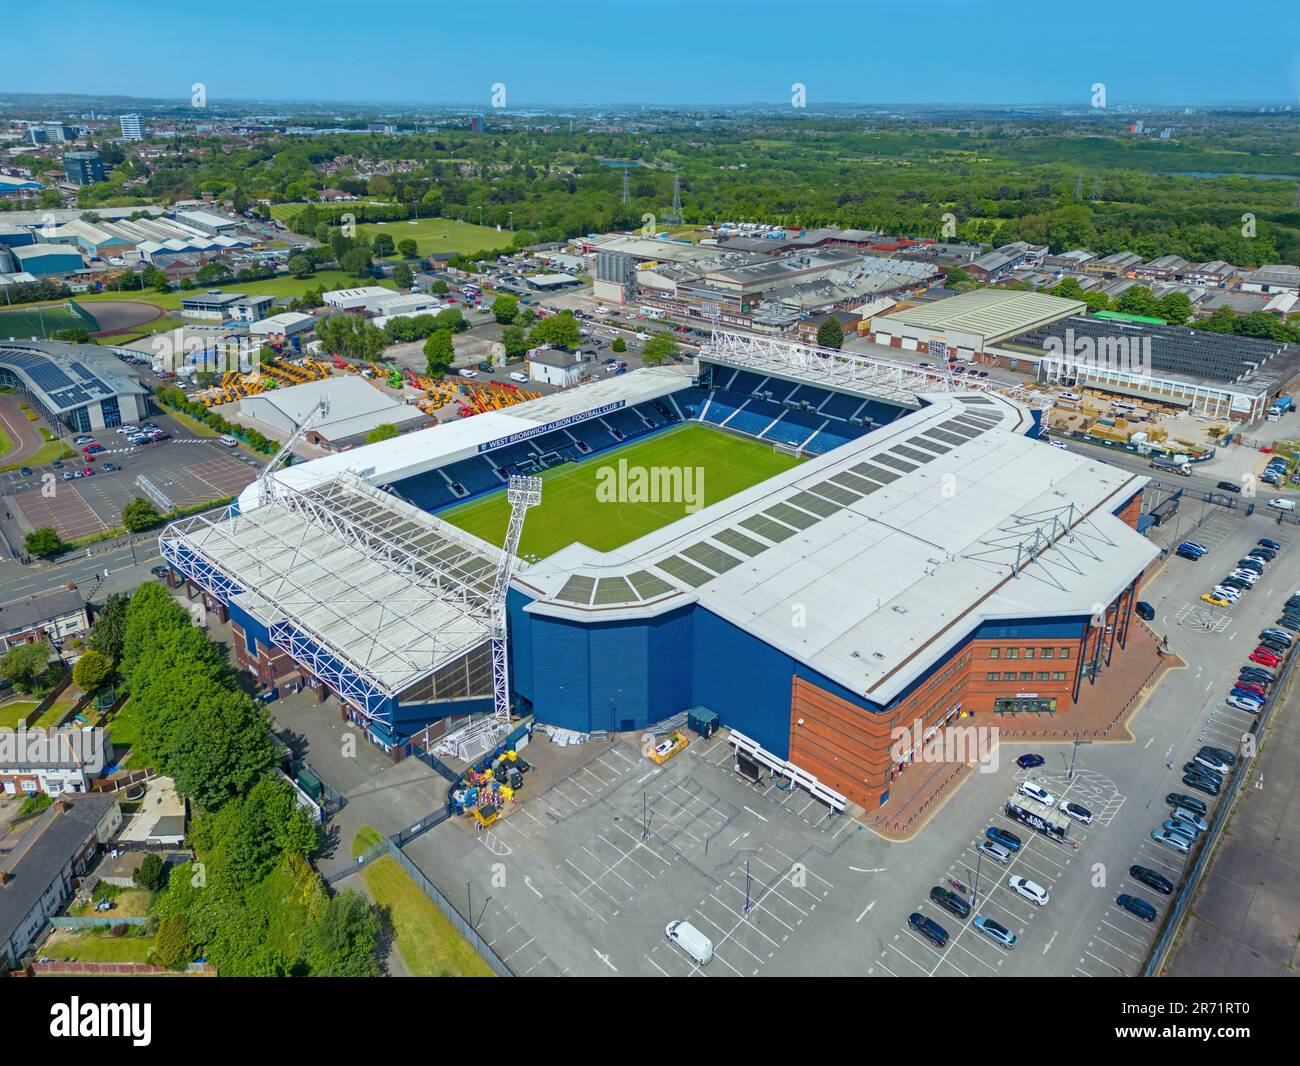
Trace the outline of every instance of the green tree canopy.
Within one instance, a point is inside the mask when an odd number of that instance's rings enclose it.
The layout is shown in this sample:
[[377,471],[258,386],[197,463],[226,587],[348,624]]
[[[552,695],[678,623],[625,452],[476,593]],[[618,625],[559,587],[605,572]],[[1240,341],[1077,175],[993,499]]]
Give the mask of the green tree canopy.
[[656,366],[665,364],[677,356],[679,352],[679,345],[676,339],[670,332],[662,331],[654,335],[643,344],[642,355],[644,366]]
[[145,530],[157,525],[161,517],[154,505],[148,500],[141,497],[135,497],[124,506],[121,514],[123,526],[130,532],[136,532]]
[[423,350],[426,360],[427,373],[431,376],[443,376],[451,366],[455,355],[451,330],[441,328],[432,333],[426,341]]
[[507,294],[501,294],[494,299],[491,309],[496,322],[503,325],[507,325],[513,322],[518,313],[519,305],[517,298]]
[[385,423],[377,426],[368,432],[365,438],[365,443],[370,444],[377,443],[381,441],[391,439],[399,435],[399,432],[396,426],[390,423]]
[[34,641],[11,647],[0,660],[0,678],[8,678],[21,692],[28,693],[36,691],[42,685],[48,670],[50,660],[54,653],[52,646],[47,641]]
[[73,680],[84,692],[91,693],[96,692],[110,680],[114,673],[113,659],[92,649],[83,652],[73,668]]
[[843,327],[838,318],[832,314],[827,317],[819,326],[817,332],[817,346],[839,350],[842,346],[844,339]]
[[40,558],[50,558],[62,551],[65,546],[56,530],[51,527],[40,527],[27,534],[24,539],[24,547],[27,553]]
[[89,640],[89,644],[91,648],[115,660],[121,656],[129,597],[120,593],[114,593],[109,595],[100,609],[92,625]]
[[580,341],[580,328],[578,319],[568,312],[561,312],[541,319],[534,325],[529,335],[530,347],[539,347],[550,344],[569,349],[577,347]]

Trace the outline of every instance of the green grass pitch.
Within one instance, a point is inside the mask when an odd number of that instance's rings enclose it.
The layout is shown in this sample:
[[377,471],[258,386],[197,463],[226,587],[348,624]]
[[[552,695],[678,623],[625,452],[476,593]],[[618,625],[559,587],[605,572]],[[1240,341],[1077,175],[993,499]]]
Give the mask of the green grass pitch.
[[15,311],[0,310],[0,336],[6,338],[28,339],[32,337],[44,338],[55,332],[79,329],[86,329],[92,332],[98,328],[69,309],[66,302],[55,305],[44,305],[38,308]]
[[[688,424],[588,459],[551,468],[543,474],[542,503],[527,513],[519,553],[543,558],[578,540],[599,551],[610,551],[687,515],[682,502],[606,502],[598,497],[602,468],[615,468],[624,459],[630,468],[685,467],[701,469],[703,505],[707,506],[769,478],[801,461],[792,455],[775,452],[772,446],[697,424]],[[510,508],[504,491],[439,512],[439,517],[476,536],[499,546],[504,540]]]

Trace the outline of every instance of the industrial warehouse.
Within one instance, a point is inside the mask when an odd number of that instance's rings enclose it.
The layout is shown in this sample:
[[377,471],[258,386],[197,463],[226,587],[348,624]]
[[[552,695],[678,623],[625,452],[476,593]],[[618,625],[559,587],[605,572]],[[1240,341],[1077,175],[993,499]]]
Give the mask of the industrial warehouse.
[[[576,732],[639,730],[692,708],[706,708],[774,764],[796,766],[809,786],[871,810],[888,804],[891,783],[912,761],[891,755],[891,728],[919,717],[928,732],[959,717],[1027,713],[1068,716],[1126,644],[1136,582],[1158,551],[1134,530],[1145,479],[1038,441],[1041,415],[1005,390],[906,365],[720,333],[701,356],[699,368],[657,367],[295,466],[249,486],[230,518],[179,522],[162,534],[163,556],[235,626],[240,661],[268,685],[316,687],[386,750],[400,753],[415,737],[469,722],[493,708],[493,684],[507,683],[510,712]],[[575,514],[551,512],[561,540],[511,566],[528,504],[516,508],[516,482],[553,484],[545,471],[584,470],[586,460],[664,444],[689,427],[782,457],[786,469],[602,551],[582,543],[601,532]],[[497,502],[509,482],[511,502],[505,552],[458,527],[467,506]],[[493,632],[503,644],[508,611],[509,660],[490,670]]]

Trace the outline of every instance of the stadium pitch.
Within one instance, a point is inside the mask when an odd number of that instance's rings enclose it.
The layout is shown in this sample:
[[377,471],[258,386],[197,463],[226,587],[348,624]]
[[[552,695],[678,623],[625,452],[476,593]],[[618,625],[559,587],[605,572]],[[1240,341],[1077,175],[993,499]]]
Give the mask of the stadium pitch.
[[[792,455],[776,452],[771,444],[740,437],[698,424],[687,424],[575,463],[567,463],[543,472],[543,502],[527,514],[519,554],[543,558],[578,540],[599,551],[610,551],[687,515],[699,505],[708,506],[771,477],[801,461]],[[504,490],[479,499],[438,512],[438,517],[497,546],[504,540],[510,509]],[[684,498],[651,500],[655,484],[686,487]],[[652,471],[670,472],[655,480]]]
[[0,336],[19,339],[46,338],[55,333],[83,329],[93,333],[99,329],[97,320],[79,304],[70,300],[60,304],[50,304],[18,310],[0,311]]

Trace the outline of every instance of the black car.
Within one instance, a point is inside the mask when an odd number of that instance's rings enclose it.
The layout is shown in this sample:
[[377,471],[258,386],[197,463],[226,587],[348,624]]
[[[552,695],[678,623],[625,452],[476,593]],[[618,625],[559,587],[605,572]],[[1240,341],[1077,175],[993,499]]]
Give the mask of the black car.
[[1259,638],[1258,645],[1273,651],[1280,657],[1285,656],[1289,650],[1289,646],[1272,638]]
[[1248,582],[1239,578],[1228,576],[1218,582],[1222,585],[1238,589],[1243,592],[1251,590],[1253,586]]
[[1221,481],[1217,483],[1217,487],[1222,490],[1235,493],[1240,493],[1242,490],[1239,484],[1229,481]]
[[915,931],[941,948],[945,947],[949,938],[949,934],[946,930],[931,919],[913,911],[908,917],[908,925]]
[[1135,880],[1164,895],[1170,895],[1173,891],[1175,886],[1170,880],[1152,869],[1139,865],[1129,867],[1129,875]]
[[1157,916],[1157,912],[1153,905],[1139,897],[1123,894],[1119,894],[1116,900],[1117,905],[1139,918],[1148,922],[1154,922]]
[[965,920],[969,915],[971,907],[968,901],[951,890],[937,886],[931,889],[929,896],[932,902],[953,914],[960,919]]
[[1190,774],[1199,774],[1211,778],[1221,787],[1223,782],[1223,775],[1216,771],[1200,763],[1193,761],[1189,761],[1183,765],[1184,772]]
[[22,466],[19,471],[21,476],[27,477],[32,475],[32,468],[26,466]]
[[1275,624],[1291,631],[1300,632],[1300,620],[1294,620],[1293,616],[1285,615],[1276,620]]
[[1173,807],[1181,807],[1203,816],[1207,813],[1208,809],[1206,804],[1202,801],[1193,797],[1177,793],[1170,793],[1165,797],[1166,803]]
[[1207,776],[1188,772],[1182,777],[1182,783],[1196,790],[1212,796],[1219,796],[1221,789],[1221,785]]
[[1271,684],[1276,682],[1276,675],[1271,671],[1263,667],[1252,665],[1242,667],[1239,676],[1244,679],[1261,681],[1266,684]]
[[1273,561],[1276,557],[1276,553],[1270,549],[1260,548],[1258,547],[1251,550],[1247,553],[1248,556],[1260,559],[1269,562]]
[[1199,750],[1198,754],[1205,754],[1214,756],[1230,767],[1235,765],[1236,761],[1236,755],[1226,749],[1220,747],[1209,745],[1204,745]]

